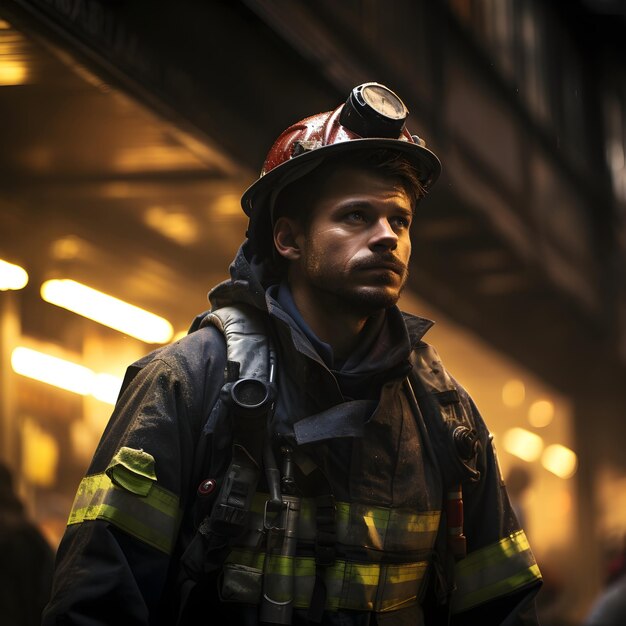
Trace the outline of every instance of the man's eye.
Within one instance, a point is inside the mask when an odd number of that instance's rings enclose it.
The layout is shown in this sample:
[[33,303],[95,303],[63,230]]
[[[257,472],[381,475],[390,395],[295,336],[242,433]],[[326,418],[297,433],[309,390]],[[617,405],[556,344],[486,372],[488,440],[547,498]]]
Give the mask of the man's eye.
[[394,225],[400,228],[409,228],[411,223],[411,221],[408,217],[402,216],[398,216],[392,219],[392,221]]
[[345,219],[352,222],[361,222],[365,220],[365,216],[363,212],[361,211],[351,211],[345,215]]

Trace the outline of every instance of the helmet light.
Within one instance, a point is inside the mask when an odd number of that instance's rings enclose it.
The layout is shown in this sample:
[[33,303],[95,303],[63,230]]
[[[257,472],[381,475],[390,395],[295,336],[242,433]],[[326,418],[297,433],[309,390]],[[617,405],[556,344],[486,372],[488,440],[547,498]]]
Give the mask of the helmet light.
[[369,82],[355,87],[348,98],[340,114],[339,123],[343,126],[363,137],[368,138],[372,137],[397,138],[402,134],[408,114],[408,110],[401,99],[392,91],[384,85],[374,82]]

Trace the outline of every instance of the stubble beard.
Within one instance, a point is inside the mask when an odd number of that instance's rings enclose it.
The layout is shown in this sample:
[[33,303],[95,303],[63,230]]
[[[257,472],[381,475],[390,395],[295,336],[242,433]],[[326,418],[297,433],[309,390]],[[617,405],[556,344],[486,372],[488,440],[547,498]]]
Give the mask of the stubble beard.
[[380,277],[379,286],[374,279],[366,285],[359,284],[358,270],[352,269],[340,273],[324,266],[319,257],[313,256],[307,259],[306,269],[310,282],[317,292],[320,298],[326,302],[328,307],[334,307],[338,312],[342,311],[363,316],[369,316],[377,312],[395,306],[408,280],[408,268],[405,267],[400,278],[400,286],[396,288],[390,288],[388,279],[384,275]]

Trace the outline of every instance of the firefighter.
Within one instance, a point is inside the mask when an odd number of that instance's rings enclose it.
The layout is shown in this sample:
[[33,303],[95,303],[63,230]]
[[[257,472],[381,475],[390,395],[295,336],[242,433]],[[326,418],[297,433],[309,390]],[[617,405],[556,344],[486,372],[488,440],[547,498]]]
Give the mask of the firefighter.
[[406,127],[407,110],[401,99],[384,85],[372,82],[357,86],[337,109],[307,118],[283,131],[269,152],[259,179],[243,194],[242,205],[250,220],[247,237],[230,268],[231,279],[211,289],[211,310],[198,316],[186,338],[152,353],[130,367],[113,414],[77,494],[59,551],[53,593],[43,625],[68,624],[536,624],[533,601],[542,577],[506,495],[489,432],[468,394],[448,373],[433,348],[422,339],[433,322],[400,312],[396,304],[407,279],[411,247],[410,230],[416,207],[433,186],[441,170],[439,159]]

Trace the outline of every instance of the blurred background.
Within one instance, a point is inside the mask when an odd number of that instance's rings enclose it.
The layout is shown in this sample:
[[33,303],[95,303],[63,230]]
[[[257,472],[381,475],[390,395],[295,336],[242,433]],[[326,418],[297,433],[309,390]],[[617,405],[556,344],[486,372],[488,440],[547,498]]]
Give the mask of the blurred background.
[[444,174],[416,216],[410,283],[402,302],[404,309],[438,321],[428,336],[451,371],[472,393],[495,437],[504,477],[547,581],[539,598],[544,624],[579,624],[604,585],[626,535],[626,53],[626,8],[617,0],[316,0],[179,0],[0,0],[0,459],[9,466],[29,515],[56,549],[77,487],[108,418],[128,363],[184,333],[194,315],[207,308],[206,291],[223,278],[247,228],[238,198],[256,177],[269,145],[286,126],[306,115],[335,108],[358,83],[375,80],[395,89],[410,109],[409,130],[422,136],[443,161]]

